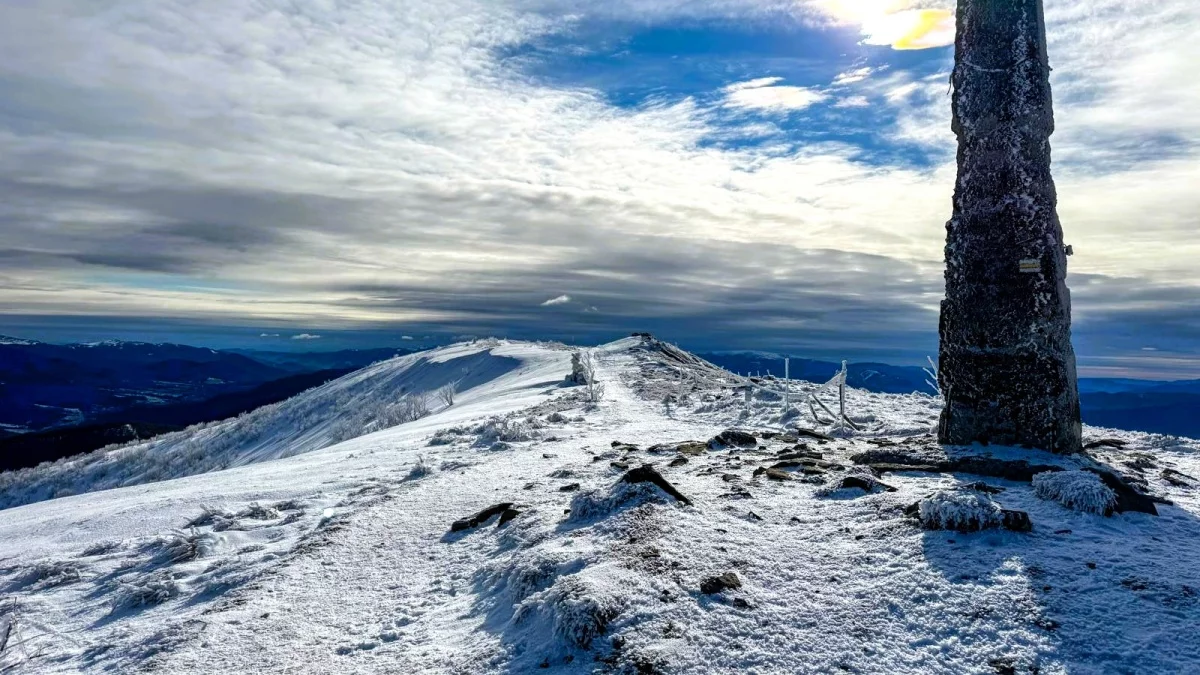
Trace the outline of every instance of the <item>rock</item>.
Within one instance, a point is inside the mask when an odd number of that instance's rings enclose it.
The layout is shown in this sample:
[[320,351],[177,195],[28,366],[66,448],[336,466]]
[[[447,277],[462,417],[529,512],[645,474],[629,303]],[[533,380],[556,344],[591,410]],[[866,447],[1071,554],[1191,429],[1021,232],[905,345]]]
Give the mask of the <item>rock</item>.
[[629,471],[621,477],[620,482],[631,483],[647,482],[655,485],[677,500],[687,505],[691,505],[692,501],[681,493],[650,465],[647,464]]
[[741,477],[735,474],[726,473],[722,475],[722,480],[726,482],[730,482],[737,481],[741,480]]
[[774,468],[767,468],[764,472],[769,479],[780,481],[786,481],[791,480],[791,476],[787,472]]
[[828,435],[814,430],[802,428],[796,428],[791,431],[799,437],[805,437],[828,441],[836,440],[833,437]]
[[922,502],[936,500],[947,495],[959,502],[963,502],[951,492],[939,492],[906,507],[904,513],[921,521],[923,527],[930,530],[953,529],[960,532],[971,532],[1000,527],[1017,532],[1028,532],[1032,530],[1032,524],[1027,512],[1005,509],[985,495],[979,494],[945,512],[940,512],[940,509],[932,509],[928,521],[923,517],[921,508]]
[[451,527],[451,532],[457,532],[477,527],[481,525],[494,516],[501,515],[503,523],[520,513],[516,511],[506,519],[502,517],[507,512],[512,510],[513,503],[508,502],[494,505],[487,508],[467,518],[461,519],[454,522]]
[[624,471],[629,469],[630,465],[627,463],[619,461],[610,461],[610,467],[620,470]]
[[1107,439],[1100,439],[1089,442],[1082,446],[1084,450],[1089,450],[1104,447],[1119,449],[1124,448],[1127,444],[1125,441],[1117,439],[1105,438]]
[[705,443],[698,441],[686,441],[676,445],[674,448],[676,452],[686,455],[698,456],[706,453],[708,447]]
[[962,489],[967,489],[988,494],[998,494],[1004,492],[1006,488],[990,485],[982,481],[976,482],[964,485]]
[[558,491],[563,492],[572,492],[577,491],[580,487],[580,483],[569,483],[571,484],[564,485],[558,488]]
[[978,455],[968,455],[951,459],[943,454],[888,448],[879,448],[856,453],[849,457],[852,462],[870,467],[876,471],[920,471],[936,473],[965,473],[1031,483],[1033,475],[1048,471],[1063,471],[1061,466],[1031,464],[1024,460],[1004,460]]
[[1153,499],[1136,491],[1127,483],[1115,474],[1098,469],[1088,467],[1083,469],[1097,475],[1111,489],[1117,494],[1117,501],[1114,509],[1117,513],[1134,512],[1140,512],[1157,516],[1158,512]]
[[805,459],[823,460],[823,453],[806,450],[790,451],[785,451],[780,453],[775,459],[782,460]]
[[727,572],[721,575],[709,577],[701,581],[700,588],[701,593],[708,595],[719,593],[728,590],[733,590],[740,589],[742,585],[740,580],[736,573],[732,572]]
[[869,493],[873,493],[879,491],[896,492],[897,488],[883,483],[867,476],[857,475],[843,477],[838,489],[853,489],[857,488]]
[[1001,511],[1002,525],[1004,528],[1015,532],[1028,532],[1032,531],[1032,524],[1028,514],[1024,511],[1003,509]]
[[680,456],[673,459],[669,464],[670,467],[676,467],[681,466],[687,464],[689,460],[685,456]]
[[1172,469],[1167,468],[1162,470],[1161,477],[1170,484],[1177,487],[1190,488],[1194,487],[1196,483],[1196,479],[1188,475]]
[[730,447],[752,448],[757,446],[757,439],[752,434],[742,431],[731,429],[727,429],[708,441],[708,447],[712,449],[719,449]]
[[937,473],[941,472],[941,468],[936,465],[911,465],[888,463],[877,463],[865,465],[877,476],[890,472],[900,472],[907,471],[916,472]]

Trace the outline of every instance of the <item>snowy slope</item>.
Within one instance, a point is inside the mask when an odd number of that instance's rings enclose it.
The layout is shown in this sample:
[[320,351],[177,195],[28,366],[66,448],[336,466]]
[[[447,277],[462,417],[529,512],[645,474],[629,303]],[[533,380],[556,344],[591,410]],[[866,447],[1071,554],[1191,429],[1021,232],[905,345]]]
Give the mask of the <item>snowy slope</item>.
[[519,367],[519,359],[488,349],[489,343],[461,344],[380,362],[284,401],[229,420],[199,425],[147,441],[109,448],[26,470],[0,474],[0,509],[83,492],[146,483],[291,456],[315,450],[380,427],[382,418],[402,416],[407,402],[421,399],[431,409],[444,404],[433,395],[442,386],[454,385],[465,402],[478,395],[470,391]]
[[[1029,512],[1032,533],[923,531],[902,509],[931,492],[981,480],[969,474],[894,472],[881,477],[895,492],[831,490],[839,472],[777,481],[752,474],[796,442],[762,438],[756,447],[650,452],[651,444],[707,439],[731,425],[764,431],[799,421],[764,390],[746,407],[735,378],[654,343],[632,338],[598,349],[607,396],[596,406],[586,402],[579,387],[562,387],[570,352],[536,344],[502,343],[470,358],[514,360],[429,417],[292,457],[249,463],[291,450],[241,451],[231,469],[29,504],[0,512],[0,632],[15,615],[20,646],[0,653],[0,668],[18,664],[23,673],[154,669],[172,673],[313,672],[597,672],[1157,673],[1200,672],[1200,641],[1193,628],[1200,615],[1200,491],[1196,441],[1102,430],[1129,445],[1095,452],[1095,460],[1144,477],[1151,490],[1172,500],[1157,516],[1129,512],[1106,518],[1038,497],[1030,483],[987,478],[1005,507]],[[830,461],[850,467],[849,456],[888,442],[922,444],[939,402],[927,396],[880,395],[851,390],[847,405],[864,431],[808,447]],[[625,466],[652,462],[693,504],[685,507],[655,489],[618,485]],[[521,514],[509,523],[450,533],[451,522],[499,502],[513,502]],[[1095,461],[992,448],[991,453],[1076,468]],[[699,591],[704,578],[735,571],[742,588],[713,595]],[[287,436],[300,445],[317,431]],[[816,387],[799,383],[792,396]]]

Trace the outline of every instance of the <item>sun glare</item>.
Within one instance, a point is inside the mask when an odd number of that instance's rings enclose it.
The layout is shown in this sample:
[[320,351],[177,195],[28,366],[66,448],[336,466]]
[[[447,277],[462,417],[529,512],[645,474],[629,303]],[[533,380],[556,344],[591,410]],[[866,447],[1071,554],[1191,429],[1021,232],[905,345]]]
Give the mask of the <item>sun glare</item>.
[[953,43],[955,32],[954,11],[947,9],[913,8],[913,0],[826,0],[820,4],[836,20],[861,26],[865,44],[887,46],[900,50],[924,49],[943,46]]

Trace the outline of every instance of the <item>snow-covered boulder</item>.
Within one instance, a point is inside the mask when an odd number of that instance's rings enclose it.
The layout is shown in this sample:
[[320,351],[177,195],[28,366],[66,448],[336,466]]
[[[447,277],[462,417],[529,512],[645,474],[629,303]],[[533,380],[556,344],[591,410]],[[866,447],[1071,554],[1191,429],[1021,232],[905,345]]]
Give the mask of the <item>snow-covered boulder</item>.
[[921,500],[917,505],[918,517],[925,529],[940,530],[952,530],[968,532],[1000,527],[1003,523],[1002,508],[986,495],[971,491],[939,491]]
[[1117,503],[1117,494],[1103,482],[1099,475],[1086,471],[1061,471],[1040,473],[1034,476],[1032,481],[1035,494],[1041,498],[1056,501],[1073,510],[1107,516],[1112,515]]

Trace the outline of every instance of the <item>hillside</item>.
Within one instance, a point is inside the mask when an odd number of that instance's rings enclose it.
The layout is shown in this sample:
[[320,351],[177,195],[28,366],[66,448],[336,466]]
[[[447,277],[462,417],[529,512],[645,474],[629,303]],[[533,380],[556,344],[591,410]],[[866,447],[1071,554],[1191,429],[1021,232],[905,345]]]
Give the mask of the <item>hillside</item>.
[[[1087,428],[1088,440],[1106,440],[1086,456],[1066,458],[1002,448],[940,448],[927,435],[940,403],[929,395],[848,391],[848,412],[859,431],[818,426],[807,409],[787,412],[775,392],[757,388],[748,405],[740,388],[746,381],[660,342],[633,337],[596,349],[606,395],[595,405],[566,381],[571,353],[562,347],[511,342],[459,345],[376,364],[258,414],[251,434],[236,420],[166,441],[96,455],[0,486],[0,502],[14,504],[0,519],[0,626],[18,626],[20,646],[0,653],[0,666],[40,673],[156,670],[174,673],[312,672],[801,673],[1174,673],[1200,670],[1200,643],[1193,628],[1200,615],[1199,443],[1182,438]],[[905,508],[940,490],[954,497],[950,518],[966,503],[1023,511],[1032,531],[993,529],[972,533],[922,529]],[[336,443],[335,428],[369,431],[380,426],[358,413],[457,380],[460,394],[425,417]],[[1028,480],[1057,470],[1088,498],[1070,503],[1086,508],[1105,494],[1087,469],[1123,475],[1114,516],[1082,512],[1045,497],[1064,494]],[[686,502],[649,483],[621,482],[642,464],[651,464]],[[455,521],[506,503],[506,511],[452,531]],[[797,382],[794,401],[820,387]],[[139,469],[150,461],[169,468],[155,475]],[[44,500],[58,489],[82,494]]]

